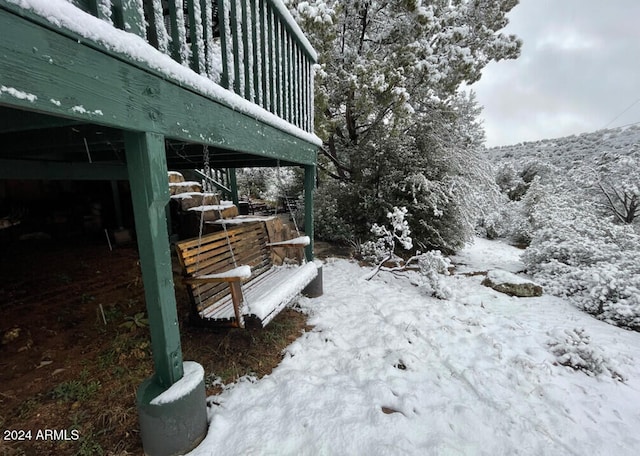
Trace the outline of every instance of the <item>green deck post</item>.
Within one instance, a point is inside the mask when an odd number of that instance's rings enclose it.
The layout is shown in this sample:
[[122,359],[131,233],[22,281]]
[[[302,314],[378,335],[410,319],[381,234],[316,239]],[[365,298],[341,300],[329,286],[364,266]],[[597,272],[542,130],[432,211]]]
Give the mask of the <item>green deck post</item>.
[[236,168],[228,168],[228,176],[229,180],[228,187],[230,188],[232,201],[234,205],[239,206],[239,198],[237,181]]
[[[307,261],[314,261],[314,218],[313,214],[314,208],[313,203],[316,180],[316,165],[306,165],[304,169],[305,223],[304,230],[306,235],[310,238],[310,243],[305,249],[305,256]],[[318,268],[316,277],[308,284],[302,292],[306,296],[313,298],[320,297],[323,293],[323,270],[322,265],[317,263]]]
[[149,322],[155,373],[138,387],[136,398],[141,438],[145,455],[153,456],[170,456],[189,452],[205,438],[207,429],[206,395],[203,375],[199,380],[195,388],[185,392],[179,397],[167,402],[155,402],[156,398],[183,377],[184,373],[168,237],[166,210],[169,202],[168,176],[163,134],[125,132],[124,137],[136,228]]
[[312,261],[314,257],[313,251],[314,235],[314,203],[313,205],[316,176],[316,167],[313,165],[306,165],[304,169],[304,230],[306,235],[310,238],[311,242],[305,249],[305,254],[307,261]]
[[136,231],[145,291],[146,304],[148,313],[156,380],[161,387],[167,388],[183,377],[183,366],[170,254],[165,209],[169,201],[168,177],[163,135],[158,134],[125,132],[124,137],[135,219]]

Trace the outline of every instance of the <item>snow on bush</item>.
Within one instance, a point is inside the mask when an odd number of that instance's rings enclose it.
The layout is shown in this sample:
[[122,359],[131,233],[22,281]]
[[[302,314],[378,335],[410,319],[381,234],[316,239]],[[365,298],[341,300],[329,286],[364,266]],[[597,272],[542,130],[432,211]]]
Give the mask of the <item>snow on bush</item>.
[[443,256],[441,252],[436,250],[416,255],[408,260],[406,264],[410,265],[416,262],[418,275],[411,278],[413,283],[422,289],[425,294],[436,297],[440,299],[449,299],[452,295],[451,290],[440,277],[443,275],[449,275],[450,260]]
[[[408,214],[407,209],[394,207],[392,211],[388,213],[387,217],[390,221],[390,227],[374,224],[370,231],[378,238],[374,241],[368,241],[360,246],[360,253],[365,260],[374,261],[377,265],[369,277],[371,280],[379,271],[413,273],[411,277],[412,283],[424,290],[426,294],[447,300],[451,295],[451,291],[441,279],[440,275],[448,275],[450,263],[449,259],[443,256],[441,252],[436,250],[423,253],[419,252],[405,260],[396,254],[396,242],[405,250],[410,250],[414,247],[409,226],[405,218]],[[393,262],[398,266],[391,267],[385,266]]]
[[590,376],[606,375],[622,382],[626,382],[626,377],[621,373],[613,361],[608,358],[596,347],[591,346],[589,336],[583,328],[580,329],[576,328],[571,330],[565,329],[566,330],[557,329],[547,333],[551,338],[547,343],[551,352],[556,358],[557,364],[569,367],[575,370],[581,371]]
[[396,241],[406,250],[410,250],[413,246],[413,242],[410,236],[410,231],[408,223],[405,219],[408,211],[405,207],[400,208],[394,207],[392,211],[387,214],[387,218],[391,221],[391,228],[375,224],[371,228],[371,232],[378,238],[374,241],[368,241],[361,246],[361,252],[364,258],[369,259],[377,263],[388,261],[394,257],[396,249]]
[[607,322],[631,329],[640,329],[640,237],[631,225],[622,225],[599,215],[590,201],[581,199],[549,186],[537,202],[532,214],[533,235],[531,243],[522,256],[529,272],[553,294],[568,297],[582,309]]
[[502,193],[502,204],[482,220],[481,230],[489,238],[501,237],[528,247],[522,256],[528,271],[550,293],[568,298],[580,308],[602,320],[626,328],[640,330],[640,225],[636,216],[639,201],[640,151],[636,141],[640,132],[623,129],[603,131],[572,137],[550,140],[491,150],[497,156],[495,178]]

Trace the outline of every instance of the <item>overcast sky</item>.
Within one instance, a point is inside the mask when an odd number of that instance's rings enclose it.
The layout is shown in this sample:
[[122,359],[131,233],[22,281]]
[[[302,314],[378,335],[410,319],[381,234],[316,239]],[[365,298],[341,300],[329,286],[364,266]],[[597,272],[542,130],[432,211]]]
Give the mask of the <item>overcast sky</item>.
[[518,35],[523,41],[521,56],[516,60],[492,63],[486,67],[481,80],[472,86],[480,104],[484,106],[483,118],[487,136],[486,146],[515,144],[519,142],[558,137],[640,122],[640,0],[521,0],[509,15],[510,23],[505,31]]

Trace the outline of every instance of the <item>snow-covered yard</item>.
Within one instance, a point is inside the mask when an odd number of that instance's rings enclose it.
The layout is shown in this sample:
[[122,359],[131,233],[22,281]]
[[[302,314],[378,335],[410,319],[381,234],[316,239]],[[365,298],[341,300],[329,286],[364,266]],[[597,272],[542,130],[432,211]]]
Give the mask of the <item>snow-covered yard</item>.
[[[246,378],[226,388],[222,394],[212,398],[208,437],[191,455],[618,455],[636,455],[640,446],[640,334],[602,323],[558,298],[544,295],[538,298],[512,298],[480,285],[483,276],[461,274],[498,267],[515,272],[523,268],[518,259],[521,251],[501,243],[480,240],[453,259],[459,265],[455,274],[445,279],[453,294],[449,301],[427,297],[406,279],[382,273],[369,282],[363,279],[371,272],[345,260],[328,260],[324,266],[324,296],[313,300],[302,299],[300,304],[309,314],[314,330],[304,334],[288,348],[286,357],[272,374],[260,380]],[[584,361],[591,374],[559,364],[559,359],[577,366]]]

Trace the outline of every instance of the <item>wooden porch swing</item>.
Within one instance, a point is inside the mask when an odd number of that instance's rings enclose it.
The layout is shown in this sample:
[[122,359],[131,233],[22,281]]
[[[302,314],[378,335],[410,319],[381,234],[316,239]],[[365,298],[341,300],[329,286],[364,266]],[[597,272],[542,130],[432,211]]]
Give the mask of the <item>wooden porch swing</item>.
[[[314,261],[306,262],[303,250],[311,242],[308,236],[299,236],[290,240],[278,241],[271,240],[268,225],[275,217],[241,217],[208,222],[217,225],[223,229],[203,236],[203,220],[201,216],[199,236],[176,243],[175,247],[182,270],[186,286],[193,305],[192,316],[197,323],[244,328],[246,319],[250,321],[252,326],[264,327],[317,277],[318,269]],[[293,260],[286,255],[281,264],[277,264],[273,249],[294,250]],[[208,152],[205,147],[204,167],[208,168]]]

